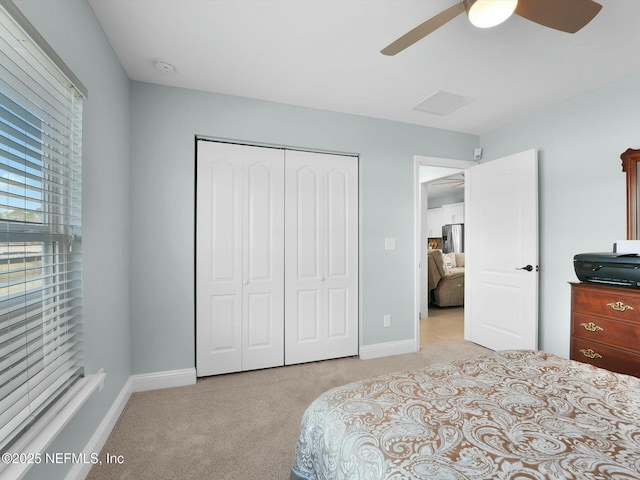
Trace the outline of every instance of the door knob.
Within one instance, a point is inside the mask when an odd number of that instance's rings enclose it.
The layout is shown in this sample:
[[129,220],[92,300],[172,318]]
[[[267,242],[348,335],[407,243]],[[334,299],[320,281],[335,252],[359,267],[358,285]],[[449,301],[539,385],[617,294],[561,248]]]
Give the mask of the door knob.
[[515,269],[518,270],[525,270],[529,272],[533,271],[534,267],[533,266],[529,264],[524,267],[518,268]]

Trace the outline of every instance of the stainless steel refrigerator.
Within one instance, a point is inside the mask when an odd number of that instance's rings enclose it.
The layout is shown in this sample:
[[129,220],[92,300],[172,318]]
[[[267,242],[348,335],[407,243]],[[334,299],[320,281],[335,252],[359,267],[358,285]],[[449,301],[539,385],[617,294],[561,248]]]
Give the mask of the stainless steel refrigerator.
[[452,253],[450,252],[460,253],[464,252],[464,224],[447,224],[442,227],[443,249],[443,253]]

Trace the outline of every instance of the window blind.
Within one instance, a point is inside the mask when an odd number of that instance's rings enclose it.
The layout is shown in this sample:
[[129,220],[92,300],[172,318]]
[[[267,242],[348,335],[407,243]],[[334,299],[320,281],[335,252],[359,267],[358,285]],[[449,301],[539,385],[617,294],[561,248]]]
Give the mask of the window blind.
[[81,144],[82,96],[43,50],[10,16],[2,1],[0,8],[0,451],[7,451],[15,440],[49,407],[83,375],[82,334],[81,189]]

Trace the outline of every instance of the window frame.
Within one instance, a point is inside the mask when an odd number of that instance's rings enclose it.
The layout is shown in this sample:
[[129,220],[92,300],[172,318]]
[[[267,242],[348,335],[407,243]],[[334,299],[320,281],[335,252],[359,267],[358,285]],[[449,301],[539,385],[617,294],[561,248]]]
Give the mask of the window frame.
[[[6,452],[15,455],[27,455],[18,458],[44,459],[44,451],[86,401],[97,391],[101,390],[104,384],[105,373],[101,371],[96,374],[87,375],[87,373],[66,390],[56,393],[57,397],[20,435],[13,440]],[[23,45],[40,65],[41,72],[55,79],[66,88],[70,87],[76,92],[78,97],[86,99],[89,95],[86,88],[15,5],[11,0],[0,0],[0,16],[13,22],[4,22],[6,28],[11,32],[18,32],[25,40]],[[41,262],[46,255],[51,259],[66,262],[71,257],[78,257],[79,251],[72,255],[71,250],[79,247],[80,232],[73,227],[73,222],[66,228],[52,228],[44,223],[1,219],[0,228],[8,246],[12,241],[38,243],[42,245]],[[12,478],[20,478],[32,465],[42,462],[22,462],[0,463],[0,476],[8,475]],[[12,308],[12,302],[25,304],[25,297],[30,294],[26,288],[20,297],[13,298],[7,297],[3,309]],[[71,204],[56,205],[56,210],[62,210],[65,215],[76,206]],[[81,112],[78,119],[73,113],[67,120],[81,128]],[[52,278],[58,275],[68,275],[68,272],[58,272],[54,266],[51,271]],[[72,160],[77,160],[75,147],[71,146],[69,155]],[[43,192],[42,204],[53,203],[52,199],[45,197],[49,194]],[[51,318],[59,317],[57,306],[53,306]],[[56,173],[53,169],[46,171],[43,162],[43,179],[50,171],[55,177]],[[70,142],[81,142],[81,135],[77,138],[71,138]],[[48,288],[45,284],[37,290],[43,293]],[[23,71],[20,76],[28,79],[32,77]],[[46,347],[43,342],[41,346],[44,360]],[[72,163],[69,167],[63,165],[59,168],[75,168]],[[58,195],[54,188],[50,195]],[[42,320],[42,329],[46,328],[46,323]],[[60,211],[52,212],[49,214],[58,215]],[[25,140],[29,134],[24,130]],[[42,147],[48,150],[49,144]],[[52,293],[54,299],[57,292]],[[71,212],[72,217],[77,212]],[[65,294],[58,292],[58,296]],[[80,202],[79,196],[75,199]]]

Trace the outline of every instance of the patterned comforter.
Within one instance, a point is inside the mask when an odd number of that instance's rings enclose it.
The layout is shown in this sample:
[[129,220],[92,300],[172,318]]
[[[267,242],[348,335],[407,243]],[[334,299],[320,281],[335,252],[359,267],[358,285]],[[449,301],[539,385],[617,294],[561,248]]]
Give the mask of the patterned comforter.
[[355,479],[371,480],[384,479],[640,479],[640,379],[610,372],[542,352],[526,351],[502,351],[468,360],[436,365],[423,369],[382,376],[332,389],[316,399],[304,413],[291,479],[328,480]]

